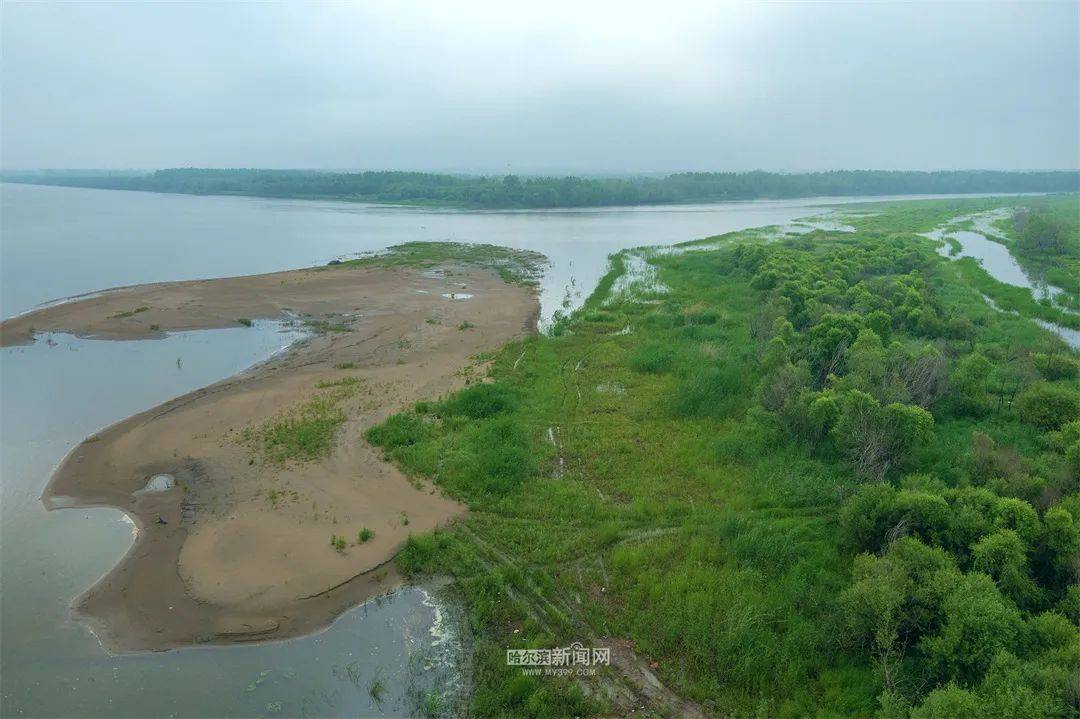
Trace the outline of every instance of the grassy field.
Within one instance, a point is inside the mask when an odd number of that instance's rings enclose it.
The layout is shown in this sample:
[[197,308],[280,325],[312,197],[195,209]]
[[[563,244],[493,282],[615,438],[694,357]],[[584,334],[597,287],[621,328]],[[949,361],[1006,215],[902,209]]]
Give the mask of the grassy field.
[[614,669],[589,679],[530,677],[505,664],[505,649],[628,640],[666,685],[710,713],[740,716],[1068,716],[1080,708],[1080,591],[1076,586],[1080,557],[1080,404],[1076,355],[1055,336],[1020,315],[997,312],[982,299],[978,274],[938,255],[932,242],[918,235],[959,214],[997,207],[991,199],[872,206],[852,221],[856,234],[819,232],[767,244],[759,231],[709,239],[716,248],[647,255],[667,291],[610,294],[628,262],[622,254],[584,307],[544,335],[508,345],[495,356],[488,381],[390,418],[367,436],[409,474],[431,477],[472,512],[446,531],[412,538],[397,560],[407,575],[449,574],[465,606],[475,644],[470,711],[479,716],[563,716],[627,712]]

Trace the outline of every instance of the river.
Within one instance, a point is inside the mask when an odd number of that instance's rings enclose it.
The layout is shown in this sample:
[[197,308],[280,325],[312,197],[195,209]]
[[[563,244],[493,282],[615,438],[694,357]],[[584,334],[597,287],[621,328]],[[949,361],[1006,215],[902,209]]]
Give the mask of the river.
[[[69,602],[117,562],[130,545],[132,528],[121,513],[105,509],[45,512],[37,499],[54,467],[75,443],[102,427],[169,398],[234,374],[280,349],[297,335],[275,323],[259,322],[257,328],[183,333],[144,342],[88,341],[60,334],[40,339],[35,345],[0,350],[0,582],[4,588],[0,615],[0,713],[4,716],[337,716],[414,714],[437,700],[446,711],[461,694],[461,674],[454,671],[464,644],[452,608],[434,588],[408,588],[350,611],[322,634],[278,643],[238,647],[202,647],[162,653],[116,656],[105,652],[86,628],[68,617]],[[789,224],[823,205],[890,198],[832,198],[653,207],[496,212],[471,212],[320,202],[173,195],[0,184],[0,316],[9,317],[47,301],[118,285],[266,272],[308,266],[413,240],[482,242],[540,251],[552,261],[540,287],[543,323],[568,300],[571,308],[580,304],[606,270],[608,254],[629,247],[669,244],[752,227]]]

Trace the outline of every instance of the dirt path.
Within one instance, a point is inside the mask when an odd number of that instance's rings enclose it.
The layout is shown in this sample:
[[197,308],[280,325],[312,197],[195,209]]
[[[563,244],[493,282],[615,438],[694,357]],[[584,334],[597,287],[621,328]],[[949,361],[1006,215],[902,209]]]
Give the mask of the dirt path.
[[[472,357],[532,330],[539,308],[531,289],[505,283],[493,272],[473,266],[443,264],[437,270],[408,267],[333,267],[218,280],[169,283],[124,288],[30,313],[0,325],[0,346],[32,341],[34,331],[62,331],[104,339],[151,338],[165,331],[237,326],[240,320],[300,315],[325,330],[292,351],[246,373],[170,401],[113,425],[81,443],[63,460],[42,497],[49,508],[104,505],[123,509],[137,522],[138,538],[121,563],[77,600],[74,607],[110,650],[165,649],[199,643],[229,643],[290,637],[322,628],[350,606],[393,587],[399,580],[390,561],[411,532],[425,532],[462,514],[465,509],[427,484],[406,478],[362,439],[363,430],[413,402],[437,397],[483,374]],[[345,417],[326,456],[304,461],[277,461],[264,450],[268,428],[314,401]],[[169,474],[176,486],[162,491],[143,492],[150,477]],[[346,539],[343,550],[330,546],[332,534]],[[362,527],[374,531],[369,541],[358,541]]]

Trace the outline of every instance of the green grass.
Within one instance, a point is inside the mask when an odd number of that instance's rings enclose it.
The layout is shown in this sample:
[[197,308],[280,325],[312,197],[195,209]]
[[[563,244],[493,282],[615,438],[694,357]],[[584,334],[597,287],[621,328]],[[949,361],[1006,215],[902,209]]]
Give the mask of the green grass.
[[252,327],[254,323],[251,319],[247,318],[238,318],[237,321],[240,324],[246,327]]
[[[1034,353],[1070,354],[1061,340],[1021,316],[996,312],[982,300],[983,283],[917,236],[958,214],[994,207],[994,199],[878,205],[878,215],[858,217],[856,236],[820,232],[778,244],[762,244],[760,233],[729,234],[717,249],[653,257],[669,295],[644,302],[632,297],[610,302],[610,289],[624,265],[620,255],[580,311],[557,322],[551,335],[513,342],[493,357],[489,380],[437,402],[426,402],[370,430],[367,437],[410,475],[429,477],[472,510],[467,517],[438,533],[410,537],[396,561],[405,575],[448,574],[463,600],[475,641],[470,711],[476,715],[543,716],[617,714],[627,709],[607,700],[602,678],[582,681],[527,677],[505,666],[506,648],[555,646],[612,636],[630,639],[667,685],[719,716],[873,716],[888,685],[873,650],[857,640],[845,610],[857,552],[847,541],[844,510],[866,486],[918,484],[958,491],[983,481],[973,469],[972,436],[985,432],[997,445],[1000,465],[1023,467],[994,479],[996,496],[1033,498],[1043,515],[1057,498],[1075,491],[1060,449],[995,395],[995,382],[1014,375],[1029,386],[1039,378]],[[790,362],[830,361],[833,335],[814,331],[831,312],[868,322],[874,308],[885,312],[891,356],[864,366],[881,367],[929,347],[943,358],[948,373],[975,351],[986,356],[988,367],[973,390],[977,416],[959,410],[956,379],[931,406],[932,436],[903,453],[879,480],[859,474],[842,435],[802,439],[796,417],[763,409],[760,390],[777,352],[776,334]],[[943,676],[912,642],[897,667],[906,701],[919,705]],[[861,377],[850,347],[844,361],[817,376],[817,385],[782,394],[843,392],[848,385],[865,386],[888,400],[897,387]],[[1054,659],[1019,641],[1011,649],[1033,677],[1043,661],[1061,676],[1077,668],[1075,644]],[[1039,678],[1038,691],[1060,702],[1061,681]],[[1049,608],[1060,590],[1045,572],[1039,575]],[[966,540],[946,545],[965,563]],[[779,279],[771,289],[763,279],[767,263]],[[975,523],[971,510],[952,514]]]

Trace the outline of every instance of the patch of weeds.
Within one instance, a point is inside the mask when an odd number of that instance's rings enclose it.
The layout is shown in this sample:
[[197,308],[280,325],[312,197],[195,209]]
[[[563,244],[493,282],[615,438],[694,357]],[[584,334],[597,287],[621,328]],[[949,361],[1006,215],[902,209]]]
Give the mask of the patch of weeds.
[[344,362],[336,365],[335,364],[335,368],[341,370],[355,369],[359,366],[354,362]]
[[316,387],[322,389],[336,387],[349,387],[357,385],[364,381],[360,378],[354,377],[347,377],[335,380],[321,380],[316,383]]
[[351,393],[352,385],[338,386],[336,392],[317,396],[296,410],[277,419],[271,420],[258,427],[244,429],[242,440],[254,445],[263,455],[264,459],[272,463],[281,464],[289,460],[310,461],[327,456],[333,447],[336,430],[345,420],[345,414],[336,404]]
[[330,540],[330,544],[336,551],[343,552],[346,547],[346,539],[342,536],[332,535]]
[[141,306],[132,310],[120,312],[111,316],[111,318],[119,319],[120,318],[126,318],[131,317],[135,315],[149,310],[151,308],[148,306]]
[[236,321],[240,324],[246,327],[252,327],[254,323],[250,318],[238,318]]
[[358,543],[364,544],[371,539],[374,535],[374,531],[366,527],[364,527],[359,530],[358,535]]
[[423,716],[429,719],[435,719],[441,715],[442,707],[442,699],[441,695],[433,691],[428,691],[423,694],[421,704]]
[[400,447],[413,445],[428,438],[431,434],[430,429],[421,417],[413,413],[401,413],[392,416],[385,422],[369,429],[365,435],[368,441],[377,446],[387,449],[394,449]]
[[468,321],[463,321],[459,324],[458,329],[459,331],[463,331],[474,328],[475,326],[474,324]]
[[331,332],[351,332],[352,328],[347,325],[339,323],[332,323],[326,320],[321,320],[307,319],[303,323],[313,332],[321,334]]
[[368,692],[370,697],[375,704],[381,706],[384,697],[387,690],[387,687],[381,676],[376,676],[369,686]]
[[517,404],[517,395],[501,384],[492,384],[482,383],[473,385],[459,392],[441,405],[441,409],[444,414],[457,415],[463,415],[472,419],[480,419],[493,416],[513,409]]
[[438,325],[442,324],[441,320],[433,317],[427,317],[424,321],[428,324],[434,325]]

